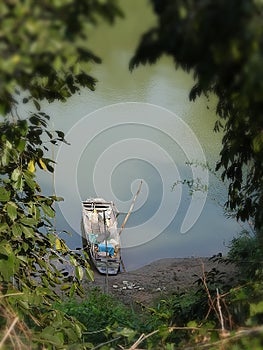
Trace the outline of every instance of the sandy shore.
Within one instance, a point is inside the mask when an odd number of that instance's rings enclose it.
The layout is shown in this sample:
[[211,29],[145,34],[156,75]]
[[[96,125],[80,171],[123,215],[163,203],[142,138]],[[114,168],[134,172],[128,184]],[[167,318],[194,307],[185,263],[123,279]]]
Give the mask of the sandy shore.
[[203,271],[210,271],[213,267],[221,272],[225,272],[225,276],[226,280],[236,279],[236,270],[233,266],[211,261],[209,258],[168,258],[159,260],[131,272],[122,272],[115,276],[108,276],[108,278],[95,272],[95,282],[86,282],[86,288],[99,287],[103,292],[107,292],[112,294],[127,304],[141,303],[149,305],[161,295],[166,295],[172,292],[183,290],[192,286],[197,279],[203,275]]

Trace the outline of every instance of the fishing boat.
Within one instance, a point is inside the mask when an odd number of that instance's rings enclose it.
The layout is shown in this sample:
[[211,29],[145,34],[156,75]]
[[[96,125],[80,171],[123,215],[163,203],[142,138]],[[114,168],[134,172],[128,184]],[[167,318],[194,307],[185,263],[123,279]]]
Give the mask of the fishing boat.
[[117,210],[112,202],[108,202],[100,198],[93,199],[89,199],[82,202],[82,238],[84,250],[88,252],[91,262],[101,274],[115,275],[119,272],[121,261],[120,238],[118,231],[117,218]]

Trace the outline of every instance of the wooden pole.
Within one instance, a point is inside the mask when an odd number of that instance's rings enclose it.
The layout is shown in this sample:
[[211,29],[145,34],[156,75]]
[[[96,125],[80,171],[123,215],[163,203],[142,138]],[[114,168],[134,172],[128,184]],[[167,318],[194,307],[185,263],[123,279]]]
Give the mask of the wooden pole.
[[[121,235],[122,231],[123,231],[126,224],[132,211],[135,204],[135,202],[141,190],[142,185],[143,181],[141,181],[137,191],[135,195],[129,210],[123,222],[119,232],[119,235]],[[123,267],[124,272],[126,272],[125,266],[123,261],[121,258],[120,262],[121,260],[122,269]]]
[[105,281],[106,289],[105,293],[108,294],[109,290],[108,275],[108,241],[107,243],[108,238],[106,232],[107,229],[106,224],[105,212],[103,209],[103,214],[104,230],[105,238],[106,254],[106,270]]
[[121,265],[123,269],[123,272],[126,272],[126,269],[123,261],[121,257],[120,259]]
[[143,181],[141,181],[137,191],[135,195],[129,210],[123,222],[119,232],[119,235],[121,235],[122,231],[123,231],[126,224],[129,218],[129,216],[130,216],[134,206],[137,198],[141,190],[142,185]]

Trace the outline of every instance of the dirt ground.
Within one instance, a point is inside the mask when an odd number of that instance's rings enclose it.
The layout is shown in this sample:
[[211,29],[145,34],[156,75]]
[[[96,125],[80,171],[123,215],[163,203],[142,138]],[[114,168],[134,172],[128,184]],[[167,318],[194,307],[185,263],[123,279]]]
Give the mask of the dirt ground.
[[193,287],[193,283],[200,277],[202,277],[204,271],[208,272],[213,268],[225,273],[225,279],[229,281],[237,278],[237,272],[234,266],[212,261],[207,258],[169,258],[159,260],[131,272],[122,272],[115,276],[109,276],[101,275],[95,272],[95,278],[94,282],[86,282],[86,288],[90,288],[99,287],[104,292],[112,294],[128,305],[142,304],[149,305],[155,300],[162,296],[169,294],[175,291],[181,291]]

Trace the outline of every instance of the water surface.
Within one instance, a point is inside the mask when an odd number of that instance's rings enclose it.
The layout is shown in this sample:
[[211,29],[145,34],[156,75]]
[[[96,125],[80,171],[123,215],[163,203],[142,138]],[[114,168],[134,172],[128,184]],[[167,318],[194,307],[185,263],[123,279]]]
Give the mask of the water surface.
[[[90,197],[102,197],[110,201],[106,196],[110,190],[120,205],[119,209],[122,213],[127,210],[138,185],[137,179],[143,179],[144,185],[141,195],[126,228],[138,227],[152,218],[161,206],[163,198],[169,198],[165,203],[167,211],[174,208],[176,214],[164,230],[155,238],[146,243],[122,250],[126,269],[131,270],[160,258],[171,257],[206,256],[227,251],[227,244],[240,228],[235,222],[224,217],[222,209],[216,202],[223,203],[226,193],[224,186],[210,176],[210,189],[203,211],[193,227],[188,232],[181,234],[180,229],[191,200],[185,187],[181,189],[182,195],[178,203],[178,192],[170,191],[175,180],[193,176],[190,170],[184,163],[188,160],[181,146],[163,130],[164,126],[175,131],[175,120],[162,125],[162,115],[158,116],[160,123],[159,128],[134,122],[135,115],[129,112],[130,124],[122,123],[105,129],[105,118],[95,111],[110,105],[128,102],[142,103],[145,113],[141,119],[147,118],[149,125],[152,117],[147,115],[147,104],[152,104],[166,109],[172,112],[188,125],[197,137],[208,162],[212,164],[216,161],[221,147],[221,136],[212,132],[215,119],[215,99],[200,98],[195,102],[189,102],[188,94],[193,83],[193,77],[180,70],[175,70],[172,62],[168,57],[164,57],[154,66],[140,67],[131,73],[128,69],[128,65],[141,35],[155,20],[146,0],[128,0],[123,3],[126,19],[118,20],[115,26],[111,27],[104,23],[90,31],[90,46],[103,60],[103,65],[91,66],[91,71],[99,80],[96,92],[86,90],[68,100],[65,104],[57,103],[45,106],[46,111],[53,116],[53,127],[64,131],[71,145],[62,159],[63,169],[56,180],[56,193],[66,199],[61,205],[62,210],[66,208],[66,215],[61,212],[59,208],[56,223],[57,228],[71,231],[73,235],[67,238],[69,245],[74,248],[81,245],[80,230],[81,207],[80,201]],[[141,158],[142,146],[136,151],[136,140],[147,148],[151,141],[153,152]],[[41,175],[45,191],[49,191],[52,179]],[[101,171],[96,173],[98,167],[97,162],[104,155],[105,168],[101,167]],[[146,230],[140,230],[140,235],[146,235],[156,227],[149,226]],[[118,150],[126,150],[126,158],[117,158]],[[115,118],[109,110],[107,123]],[[76,150],[80,147],[77,164],[75,169]],[[98,131],[91,136],[89,131],[96,127]],[[73,134],[72,129],[79,127],[79,133]],[[120,213],[119,220],[121,224],[125,214]],[[191,136],[188,141],[190,146],[194,147]],[[105,185],[107,190],[98,192]],[[124,113],[130,109],[123,107]],[[113,165],[110,172],[107,167]],[[160,217],[160,224],[164,217]],[[74,172],[71,171],[74,163]],[[78,194],[75,189],[77,185]]]

